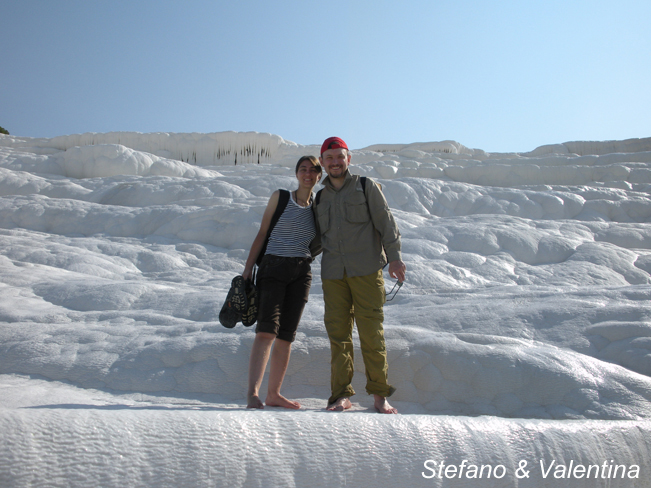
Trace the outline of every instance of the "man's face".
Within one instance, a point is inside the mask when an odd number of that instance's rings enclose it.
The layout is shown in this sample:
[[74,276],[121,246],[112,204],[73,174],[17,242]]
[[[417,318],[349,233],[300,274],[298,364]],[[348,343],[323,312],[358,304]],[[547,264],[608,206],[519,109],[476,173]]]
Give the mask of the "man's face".
[[334,148],[325,151],[320,158],[321,164],[330,178],[339,178],[343,177],[350,163],[351,156],[346,149],[340,148]]

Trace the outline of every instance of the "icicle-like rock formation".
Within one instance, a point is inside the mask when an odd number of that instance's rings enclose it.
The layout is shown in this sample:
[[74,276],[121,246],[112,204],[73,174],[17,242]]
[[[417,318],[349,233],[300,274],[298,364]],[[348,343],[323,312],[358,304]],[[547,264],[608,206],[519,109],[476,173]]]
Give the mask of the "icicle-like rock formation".
[[86,146],[112,144],[119,144],[135,150],[147,152],[161,157],[179,160],[184,162],[201,166],[251,164],[259,164],[282,158],[286,152],[294,153],[298,145],[285,140],[279,136],[266,133],[229,131],[214,133],[149,133],[127,132],[89,133],[59,136],[48,141],[50,146],[63,151],[76,146]]

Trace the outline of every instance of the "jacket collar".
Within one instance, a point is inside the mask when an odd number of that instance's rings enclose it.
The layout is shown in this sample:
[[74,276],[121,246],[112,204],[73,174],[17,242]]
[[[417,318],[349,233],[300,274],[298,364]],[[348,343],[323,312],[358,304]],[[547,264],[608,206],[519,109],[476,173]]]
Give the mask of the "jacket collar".
[[[323,179],[322,184],[323,186],[328,188],[334,191],[339,191],[332,184],[328,175],[327,177]],[[344,188],[353,178],[352,174],[350,173],[348,169],[346,169],[344,180],[344,183],[341,188]]]

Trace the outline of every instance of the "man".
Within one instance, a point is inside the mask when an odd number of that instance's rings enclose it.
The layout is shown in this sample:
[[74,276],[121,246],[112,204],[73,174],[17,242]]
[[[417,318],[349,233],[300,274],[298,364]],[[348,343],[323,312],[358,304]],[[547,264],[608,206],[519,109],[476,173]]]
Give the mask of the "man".
[[320,162],[328,176],[323,181],[324,188],[316,200],[317,229],[321,236],[323,251],[321,268],[325,307],[324,321],[331,345],[331,394],[327,409],[333,411],[341,411],[351,408],[350,396],[355,394],[351,384],[354,370],[352,333],[354,321],[357,325],[367,377],[366,391],[374,396],[374,408],[381,413],[398,413],[386,399],[396,390],[388,384],[387,375],[388,368],[383,328],[383,305],[386,299],[382,269],[389,261],[389,275],[401,282],[405,280],[405,265],[402,261],[400,235],[395,221],[379,186],[369,178],[363,188],[359,176],[348,172],[351,155],[345,142],[337,137],[330,137],[322,144]]

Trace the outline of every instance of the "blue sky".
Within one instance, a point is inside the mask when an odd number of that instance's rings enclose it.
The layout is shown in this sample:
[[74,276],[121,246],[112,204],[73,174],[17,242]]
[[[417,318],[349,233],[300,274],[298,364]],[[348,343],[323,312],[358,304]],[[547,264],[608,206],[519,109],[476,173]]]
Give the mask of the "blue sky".
[[647,0],[589,1],[561,0],[496,1],[438,0],[416,1],[310,1],[111,0],[0,0],[0,125],[17,136],[46,137],[85,132],[131,131],[146,132],[188,132],[245,131],[270,132],[301,144],[320,144],[327,136],[340,135],[355,149],[372,144],[455,140],[467,146],[493,152],[529,151],[540,145],[577,140],[609,140],[651,136],[651,3]]

